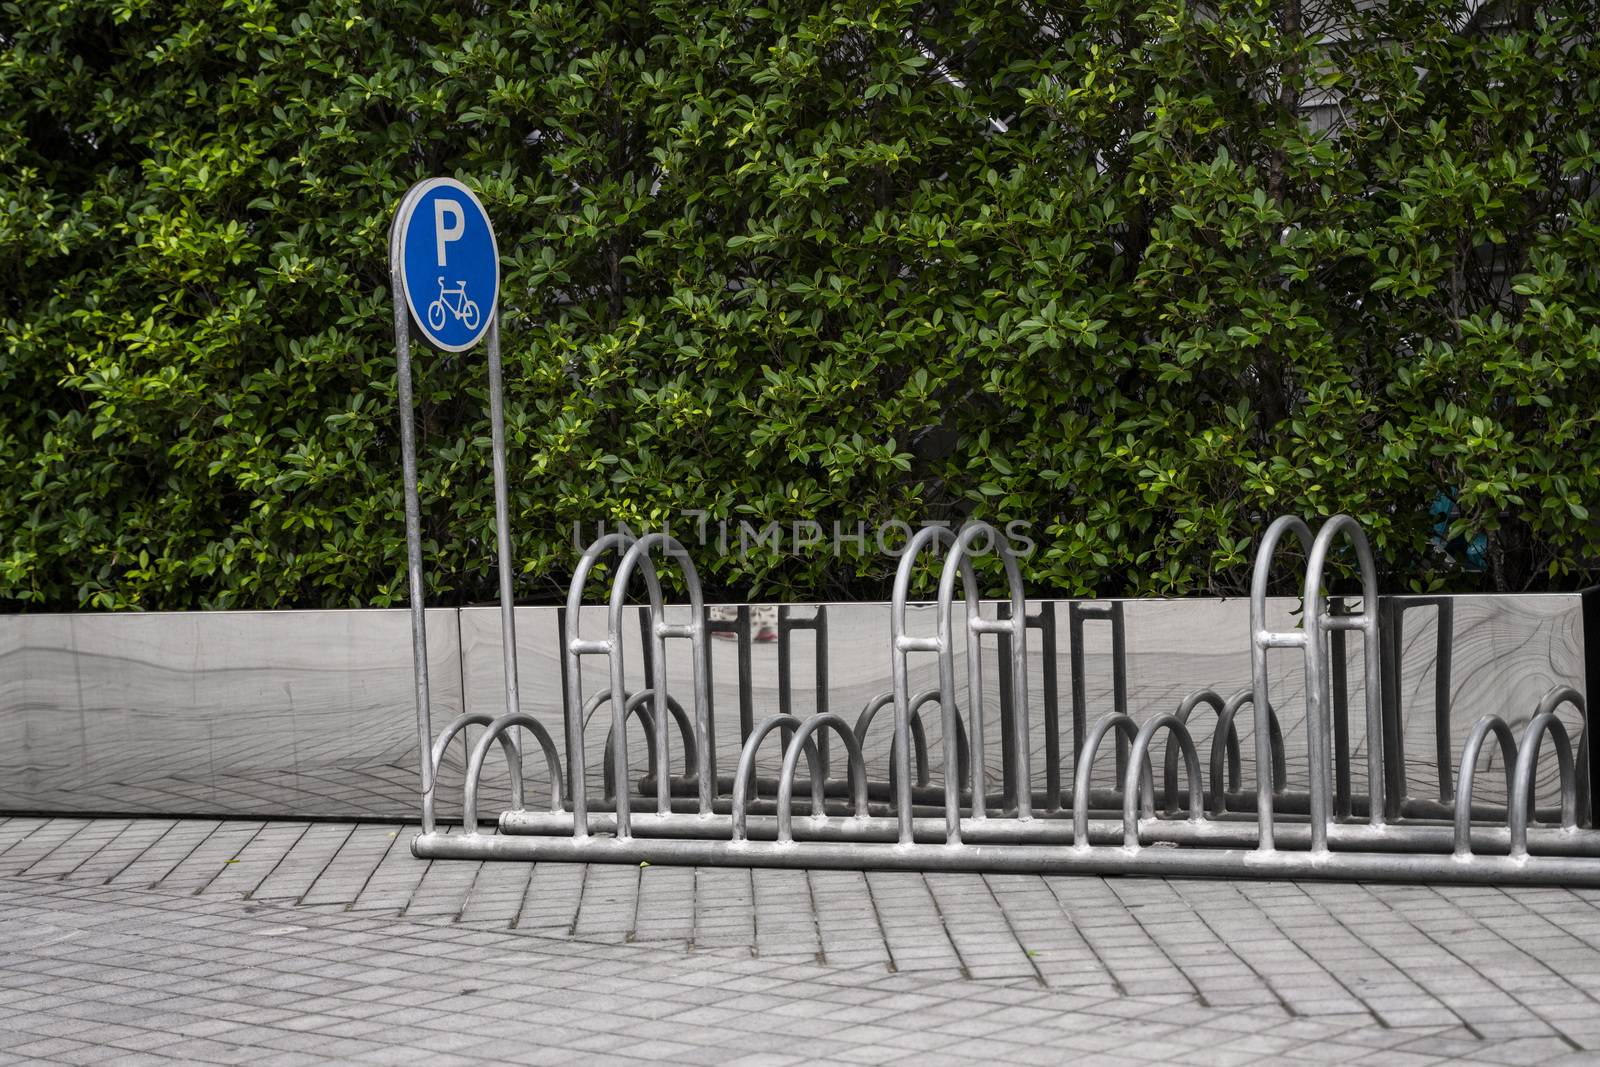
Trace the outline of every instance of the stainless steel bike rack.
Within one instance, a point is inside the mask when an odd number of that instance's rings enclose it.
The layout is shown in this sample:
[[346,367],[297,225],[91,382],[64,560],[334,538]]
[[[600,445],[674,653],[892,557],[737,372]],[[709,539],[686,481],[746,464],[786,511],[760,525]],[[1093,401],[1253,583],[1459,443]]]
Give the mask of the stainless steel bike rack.
[[[1252,686],[1226,699],[1205,688],[1142,724],[1118,709],[1096,718],[1077,747],[1070,806],[1036,811],[1028,713],[1029,616],[1016,561],[993,528],[983,523],[919,531],[901,563],[890,613],[893,691],[868,703],[854,723],[830,711],[773,715],[750,730],[730,783],[700,770],[713,766],[705,619],[697,575],[682,546],[665,534],[602,537],[584,554],[570,589],[562,644],[568,660],[565,776],[553,737],[530,715],[462,716],[437,737],[428,756],[433,773],[451,739],[470,725],[485,726],[469,757],[461,833],[442,833],[434,824],[431,792],[424,797],[425,828],[412,847],[422,857],[791,867],[1062,872],[1534,884],[1600,885],[1600,833],[1590,828],[1584,733],[1575,743],[1555,713],[1563,703],[1584,714],[1583,696],[1567,686],[1546,693],[1519,741],[1502,718],[1486,716],[1466,738],[1449,818],[1393,817],[1386,802],[1381,629],[1372,553],[1358,524],[1339,515],[1315,533],[1298,519],[1281,519],[1269,528],[1257,557],[1251,600]],[[1365,656],[1367,779],[1358,816],[1340,811],[1335,785],[1332,635],[1358,632],[1375,653]],[[1305,727],[1311,785],[1299,804],[1287,803],[1284,732],[1269,699],[1268,651],[1297,650],[1307,677]],[[1009,729],[1002,734],[1014,772],[999,794],[987,789],[982,641],[1004,636],[1002,667],[1010,676]],[[1278,544],[1292,534],[1307,553],[1301,625],[1282,632],[1266,626],[1266,588]],[[647,602],[645,639],[652,649],[646,688],[627,691],[623,623],[634,572],[641,573]],[[591,810],[582,742],[587,721],[602,703],[611,706],[606,810]],[[912,633],[907,625],[911,578],[920,555],[944,547],[932,634]],[[508,761],[513,798],[493,834],[480,829],[476,785],[497,743]],[[596,561],[609,552],[621,556],[610,590],[606,636],[586,639],[579,630],[585,584]],[[1322,588],[1330,558],[1338,544],[1347,543],[1362,579],[1361,611],[1334,611]],[[1472,799],[1477,762],[1490,737],[1507,763],[1507,805],[1488,819]],[[508,739],[518,729],[536,737],[552,782],[547,810],[526,809],[519,752]],[[1555,752],[1561,787],[1557,825],[1531,823],[1534,768],[1547,740]],[[1004,612],[985,613],[971,556],[980,539],[997,547],[1010,595]],[[861,745],[880,713],[893,709],[889,780],[870,783]],[[640,717],[650,754],[652,798],[628,785],[626,721]],[[686,622],[669,622],[656,571],[656,556],[679,564],[689,601]],[[665,687],[667,643],[689,640],[693,682],[683,708]],[[1238,717],[1249,708],[1257,760],[1270,779],[1243,790]],[[1107,735],[1126,745],[1115,790],[1090,789]],[[610,688],[585,697],[579,659],[606,656]],[[922,654],[937,658],[938,686],[913,694],[908,663]],[[775,780],[756,775],[761,749],[774,733],[780,737],[781,769]],[[844,749],[844,778],[828,777],[818,741],[826,732]],[[1192,732],[1202,707],[1214,714],[1209,761],[1201,761]],[[938,708],[941,736],[931,744],[922,711]],[[811,786],[807,800],[793,796],[803,756]],[[1165,735],[1163,773],[1156,774],[1150,748]],[[967,658],[964,680],[955,667],[962,644]],[[672,775],[674,734],[682,775]]]
[[[434,736],[428,692],[422,551],[406,309],[396,308],[404,484],[421,766],[421,831],[411,845],[416,857],[774,867],[1173,875],[1600,886],[1600,832],[1591,827],[1587,728],[1574,740],[1555,712],[1567,704],[1586,722],[1584,696],[1562,685],[1540,696],[1520,739],[1499,716],[1485,716],[1469,733],[1453,775],[1450,758],[1448,637],[1442,634],[1435,693],[1440,799],[1406,796],[1399,728],[1383,708],[1396,704],[1399,611],[1380,602],[1372,547],[1354,519],[1336,515],[1316,531],[1292,516],[1270,524],[1256,553],[1250,602],[1251,684],[1227,697],[1203,687],[1140,724],[1129,713],[1123,604],[1070,602],[1072,765],[1061,759],[1054,605],[1029,611],[1017,561],[1001,533],[982,521],[917,531],[902,557],[890,606],[891,690],[868,701],[853,721],[830,710],[827,614],[780,612],[780,714],[754,722],[748,611],[729,621],[710,621],[689,552],[667,533],[603,535],[580,558],[562,618],[564,701],[560,739],[519,705],[497,327],[490,326],[489,372],[506,707],[501,715],[463,714]],[[738,639],[740,759],[732,777],[718,775],[707,637],[728,630]],[[1288,789],[1285,732],[1272,703],[1268,652],[1298,651],[1305,677],[1307,789]],[[1305,556],[1299,626],[1269,630],[1266,589],[1283,539],[1297,541]],[[1095,618],[1112,626],[1112,707],[1089,721],[1082,630]],[[1345,644],[1352,632],[1363,642],[1366,784],[1352,782]],[[468,749],[460,833],[446,833],[437,825],[435,791],[442,760],[458,734]],[[991,792],[982,644],[993,636],[999,649],[1001,781]],[[920,559],[943,548],[932,633],[909,632],[910,589]],[[816,632],[814,707],[795,708],[789,634],[800,628]],[[599,559],[615,556],[603,637],[586,639],[581,630],[586,586]],[[505,758],[511,801],[489,832],[480,824],[479,785],[496,746]],[[642,686],[629,690],[624,628],[633,577],[642,578]],[[1474,802],[1478,758],[1491,738],[1506,764],[1506,805]],[[527,808],[521,735],[531,735],[544,759],[550,789],[544,811]],[[1535,768],[1544,749],[1554,749],[1561,802],[1543,823],[1533,807]],[[1360,578],[1359,611],[1325,591],[1325,573],[1340,548]],[[599,798],[590,796],[585,739],[601,707],[610,707]],[[885,710],[893,740],[887,775],[871,781],[863,743]],[[991,549],[998,558],[1008,596],[985,608],[973,556]],[[1029,664],[1041,667],[1044,768],[1035,782]],[[688,643],[691,682],[685,692],[669,693],[668,647]],[[657,563],[678,566],[688,605],[668,610]],[[650,771],[631,782],[627,727],[638,720]],[[936,660],[938,685],[913,692],[909,664],[923,655]],[[1109,734],[1116,762],[1113,788],[1093,788],[1093,774]],[[586,696],[582,668],[585,657],[605,657],[608,685]],[[1245,788],[1239,715],[1252,726],[1255,782]],[[1215,717],[1206,762],[1194,742],[1203,708]],[[777,777],[757,773],[771,734],[781,759]],[[804,757],[810,795],[793,796]],[[1150,751],[1158,736],[1166,741],[1159,775]],[[1449,626],[1449,603],[1440,600],[1441,631]]]

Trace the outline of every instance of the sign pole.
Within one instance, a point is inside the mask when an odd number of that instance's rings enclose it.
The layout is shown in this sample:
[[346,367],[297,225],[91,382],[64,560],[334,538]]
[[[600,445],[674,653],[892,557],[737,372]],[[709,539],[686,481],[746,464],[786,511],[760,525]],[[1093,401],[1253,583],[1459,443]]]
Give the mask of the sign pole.
[[[501,608],[506,711],[509,715],[520,710],[513,591],[514,565],[510,533],[506,456],[507,450],[504,425],[502,369],[497,313],[488,324],[487,340],[496,531]],[[520,741],[520,731],[512,731],[514,745]]]
[[[455,179],[435,177],[414,184],[403,197],[390,231],[391,284],[393,289],[409,582],[422,795],[422,832],[434,832],[433,803],[435,772],[428,677],[421,520],[416,461],[410,338],[413,328],[432,346],[444,352],[465,352],[487,339],[496,531],[507,713],[520,712],[514,619],[513,562],[510,534],[502,378],[497,311],[500,276],[498,247],[488,213],[472,190]],[[520,736],[511,732],[512,757],[520,763]]]
[[[424,798],[431,797],[434,787],[432,758],[431,699],[428,669],[420,506],[415,451],[414,404],[410,350],[409,308],[401,285],[400,226],[391,229],[391,287],[394,304],[394,323],[397,375],[397,405],[399,409],[407,551],[408,591],[412,635],[421,789]],[[421,829],[425,834],[433,831],[432,804],[424,802]]]

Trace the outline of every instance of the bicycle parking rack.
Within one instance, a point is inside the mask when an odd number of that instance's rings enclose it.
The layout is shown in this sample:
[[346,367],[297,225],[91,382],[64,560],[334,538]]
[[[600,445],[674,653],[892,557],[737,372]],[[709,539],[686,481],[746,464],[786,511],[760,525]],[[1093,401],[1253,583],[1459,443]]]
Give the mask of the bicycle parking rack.
[[[1028,634],[1040,621],[1026,612],[1016,562],[993,529],[982,523],[919,532],[902,561],[891,609],[894,691],[869,703],[855,723],[830,712],[773,715],[748,731],[732,781],[697,771],[714,766],[705,641],[709,628],[696,573],[682,545],[666,534],[607,535],[585,552],[569,594],[564,640],[568,682],[564,777],[554,739],[534,718],[520,713],[460,717],[429,748],[433,773],[447,744],[468,725],[484,726],[468,757],[463,833],[447,834],[430,824],[412,846],[421,857],[794,867],[1224,876],[1536,884],[1600,885],[1600,833],[1590,829],[1584,734],[1574,741],[1555,712],[1563,702],[1584,714],[1583,696],[1566,686],[1545,694],[1519,741],[1502,718],[1485,716],[1466,739],[1448,819],[1387,815],[1383,722],[1376,701],[1367,708],[1368,786],[1354,815],[1340,811],[1335,783],[1332,632],[1354,630],[1376,646],[1382,634],[1371,551],[1354,521],[1336,516],[1316,536],[1298,519],[1274,522],[1257,557],[1251,600],[1252,687],[1225,699],[1212,690],[1196,690],[1173,711],[1140,723],[1118,710],[1093,721],[1080,745],[1067,806],[1033,792],[1026,678]],[[476,782],[495,746],[516,766],[509,735],[524,729],[535,735],[553,780],[547,811],[527,810],[516,771],[511,804],[492,835],[479,827]],[[1308,680],[1306,725],[1311,787],[1298,799],[1285,791],[1284,734],[1270,702],[1255,703],[1253,691],[1270,691],[1266,652],[1274,648],[1299,649]],[[627,781],[627,718],[640,712],[653,768],[639,791],[607,789],[606,810],[591,810],[581,742],[587,717],[609,704],[608,780]],[[1002,737],[1013,772],[995,793],[986,780],[981,640],[1007,638],[1011,729]],[[1307,551],[1304,623],[1284,633],[1267,630],[1265,588],[1277,544],[1292,534]],[[647,688],[612,702],[626,675],[623,619],[634,574],[643,576],[652,667]],[[931,635],[907,629],[910,580],[919,553],[942,544],[946,549]],[[1338,539],[1350,542],[1363,577],[1362,611],[1333,611],[1322,591],[1322,570]],[[604,639],[585,638],[576,627],[590,570],[607,553],[618,555]],[[979,538],[996,544],[1007,573],[1010,609],[987,616],[980,608],[970,549]],[[1555,749],[1561,794],[1558,825],[1530,823],[1535,763],[1546,740]],[[1473,805],[1474,767],[1491,738],[1506,762],[1508,805],[1496,810]],[[688,641],[693,662],[693,712],[684,711],[661,686],[670,641]],[[861,743],[884,710],[892,709],[893,746],[888,782],[869,782]],[[1237,715],[1250,707],[1259,767],[1270,768],[1271,788],[1242,793]],[[689,593],[689,622],[668,623],[656,570],[657,562],[678,564]],[[1091,776],[1109,734],[1127,746],[1117,790],[1091,790]],[[908,664],[922,654],[937,657],[940,683],[931,691],[911,693]],[[577,660],[605,656],[611,688],[585,697]],[[774,735],[788,735],[777,780],[757,780],[756,759]],[[824,776],[816,741],[825,732],[843,747],[843,778]],[[1215,714],[1208,767],[1199,760],[1192,726],[1201,707]],[[958,581],[968,660],[963,693],[956,684]],[[1382,659],[1366,657],[1366,693],[1382,693]],[[921,714],[932,707],[942,719],[940,743],[930,747]],[[1151,745],[1163,733],[1168,741],[1160,776],[1152,765]],[[809,798],[794,796],[802,756],[808,762]],[[944,767],[957,767],[953,789],[942,782]]]
[[[853,720],[829,708],[827,609],[779,611],[779,714],[754,722],[747,609],[730,621],[710,619],[690,553],[667,533],[605,534],[582,554],[561,619],[564,705],[558,740],[541,720],[522,711],[518,695],[498,324],[489,323],[489,385],[506,711],[461,715],[435,737],[431,723],[407,311],[396,307],[401,429],[422,791],[421,831],[411,845],[416,857],[766,867],[1171,875],[1600,886],[1600,832],[1592,828],[1586,725],[1575,742],[1555,712],[1566,704],[1586,723],[1584,696],[1564,685],[1539,696],[1519,739],[1499,716],[1484,716],[1469,733],[1451,774],[1449,599],[1381,602],[1372,547],[1354,519],[1336,515],[1315,532],[1300,518],[1282,517],[1266,529],[1253,565],[1248,636],[1252,684],[1228,696],[1198,688],[1172,710],[1139,723],[1128,712],[1125,623],[1121,602],[1069,602],[1072,775],[1064,777],[1055,656],[1056,605],[1029,612],[1016,559],[1002,534],[983,522],[918,530],[901,558],[890,606],[891,690],[866,703]],[[1396,705],[1402,612],[1426,605],[1440,613],[1435,702],[1439,798],[1406,795],[1400,718],[1383,710]],[[1285,734],[1272,703],[1268,651],[1298,649],[1305,677],[1307,789],[1287,788]],[[718,630],[738,637],[740,759],[732,776],[717,772],[709,636]],[[1267,627],[1267,589],[1280,542],[1297,541],[1306,558],[1300,625],[1280,632]],[[1113,711],[1088,720],[1083,636],[1090,620],[1111,625]],[[1352,632],[1363,640],[1366,787],[1352,786],[1346,642]],[[459,733],[467,750],[461,833],[440,830],[434,791],[444,755]],[[944,550],[931,634],[908,629],[911,580],[921,557]],[[1000,779],[991,791],[982,646],[993,637],[999,654]],[[496,745],[506,762],[511,802],[488,833],[478,819],[478,785]],[[794,708],[791,633],[815,632],[816,706],[803,715]],[[603,638],[584,637],[580,627],[589,575],[603,557],[615,557]],[[1043,789],[1034,789],[1029,680],[1030,633],[1042,636]],[[623,624],[635,576],[647,600],[640,609],[644,685],[630,691]],[[1478,759],[1491,740],[1506,764],[1506,805],[1474,803]],[[979,540],[999,556],[1009,595],[986,615],[973,562]],[[524,732],[538,744],[550,782],[546,810],[527,809],[522,768]],[[1343,545],[1362,580],[1358,608],[1323,590],[1330,556]],[[584,741],[602,708],[610,711],[598,806],[593,805]],[[1560,797],[1554,813],[1533,810],[1535,769],[1544,748],[1555,751]],[[892,746],[887,775],[870,781],[863,743],[887,711]],[[689,604],[670,622],[657,564],[679,567]],[[684,692],[668,691],[668,645],[688,644],[692,680]],[[629,721],[643,730],[650,770],[639,782],[629,781]],[[1247,707],[1255,754],[1255,788],[1243,789],[1239,716]],[[608,684],[586,696],[581,667],[585,657],[604,657]],[[938,685],[913,692],[911,658],[934,657]],[[1091,787],[1107,736],[1115,753],[1114,789]],[[1202,764],[1194,738],[1202,708],[1214,716],[1208,762]],[[757,775],[758,760],[774,734],[782,768],[776,778]],[[793,796],[804,756],[810,794]],[[965,646],[964,692],[958,691],[957,645]],[[1164,735],[1165,749],[1158,777],[1150,749]],[[941,726],[936,745],[928,738],[931,715]]]

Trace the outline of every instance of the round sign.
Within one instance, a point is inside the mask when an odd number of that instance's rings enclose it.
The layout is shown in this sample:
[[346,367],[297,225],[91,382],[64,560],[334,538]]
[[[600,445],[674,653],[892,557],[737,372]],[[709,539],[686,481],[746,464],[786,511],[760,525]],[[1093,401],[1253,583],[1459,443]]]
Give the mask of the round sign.
[[461,352],[480,342],[496,312],[500,275],[497,243],[486,211],[474,193],[458,180],[432,177],[409,189],[396,216],[390,247],[411,316],[427,340],[442,351]]

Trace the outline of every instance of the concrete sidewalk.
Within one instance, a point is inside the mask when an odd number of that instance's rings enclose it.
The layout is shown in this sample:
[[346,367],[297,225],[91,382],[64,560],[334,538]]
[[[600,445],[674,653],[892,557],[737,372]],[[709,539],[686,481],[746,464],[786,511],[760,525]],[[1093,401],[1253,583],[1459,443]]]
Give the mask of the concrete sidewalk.
[[139,1062],[141,1057],[232,1062],[412,1062],[426,1049],[430,1063],[590,1061],[597,1058],[694,1062],[1133,1062],[1240,1063],[1302,1060],[1404,1064],[1463,1058],[1502,1063],[1600,1060],[1600,977],[1600,892],[1045,877],[558,866],[415,861],[405,847],[412,829],[388,824],[14,818],[0,827],[0,1061]]

